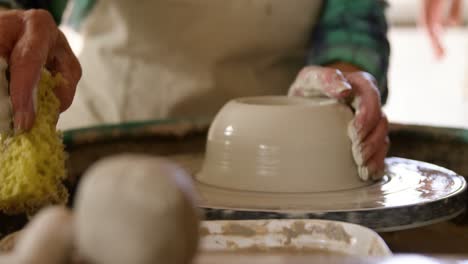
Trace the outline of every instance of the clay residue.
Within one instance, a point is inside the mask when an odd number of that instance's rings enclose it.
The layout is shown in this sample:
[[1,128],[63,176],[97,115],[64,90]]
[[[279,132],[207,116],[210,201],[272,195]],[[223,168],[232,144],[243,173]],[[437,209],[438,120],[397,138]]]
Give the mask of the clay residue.
[[259,225],[252,225],[246,226],[241,224],[235,223],[229,223],[221,226],[221,232],[211,232],[208,228],[204,226],[200,227],[200,236],[206,236],[218,234],[219,235],[228,236],[230,235],[235,236],[250,237],[258,235],[260,236],[264,235],[269,234],[267,226],[267,222]]
[[[340,224],[329,223],[324,225],[315,225],[317,224],[307,225],[305,221],[294,221],[289,225],[270,234],[279,234],[286,238],[285,242],[281,241],[281,246],[270,246],[262,242],[245,247],[239,245],[236,239],[226,240],[224,249],[220,250],[215,250],[215,252],[230,252],[254,254],[272,253],[277,254],[308,254],[331,255],[342,255],[346,254],[345,252],[319,248],[309,245],[298,246],[291,243],[293,239],[297,238],[303,235],[314,237],[315,236],[323,236],[330,240],[341,241],[350,245],[352,238]],[[266,224],[247,226],[237,223],[227,223],[222,225],[220,234],[227,237],[232,236],[250,238],[259,235],[265,235],[270,233]],[[205,227],[201,227],[201,235],[209,235],[213,233]]]
[[323,235],[324,234],[327,238],[331,239],[345,242],[350,245],[352,239],[350,235],[346,232],[342,225],[330,223],[328,223],[325,227]]
[[329,239],[333,240],[342,241],[346,242],[347,244],[351,243],[351,237],[340,224],[328,223],[324,227],[316,225],[312,225],[310,228],[306,228],[304,221],[296,221],[289,227],[283,227],[282,233],[286,236],[287,240],[285,241],[285,245],[289,245],[292,239],[296,238],[301,235],[310,235],[319,234],[323,235]]
[[282,231],[282,233],[286,236],[287,240],[285,241],[285,245],[290,245],[293,238],[297,238],[298,236],[302,234],[306,234],[307,230],[305,228],[305,224],[306,223],[302,222],[297,221],[299,222],[294,222],[291,227],[284,227]]
[[223,235],[229,235],[238,236],[251,237],[256,235],[256,231],[254,229],[243,226],[239,224],[233,224],[228,224],[223,226],[222,229]]
[[302,247],[300,248],[292,246],[273,247],[269,247],[265,245],[260,244],[254,245],[247,247],[239,248],[236,242],[228,241],[227,248],[226,250],[214,251],[219,253],[226,252],[234,252],[231,250],[235,250],[235,253],[244,254],[280,254],[303,255],[308,255],[312,254],[323,255],[345,255],[348,254],[344,252],[325,249],[320,249],[312,247]]
[[239,247],[237,243],[233,241],[227,241],[226,244],[227,249],[232,250],[239,250]]
[[[328,223],[324,226],[318,225],[313,225],[306,227],[305,221],[296,221],[289,227],[283,227],[280,233],[286,237],[285,245],[290,245],[292,240],[302,235],[315,235],[320,234],[331,240],[340,241],[350,244],[352,238],[345,230],[342,225],[332,223]],[[230,223],[222,226],[222,234],[226,236],[232,235],[233,236],[252,237],[256,235],[261,235],[269,232],[265,226],[257,226],[249,227],[235,223]],[[200,233],[203,237],[212,233],[205,227],[201,227]]]

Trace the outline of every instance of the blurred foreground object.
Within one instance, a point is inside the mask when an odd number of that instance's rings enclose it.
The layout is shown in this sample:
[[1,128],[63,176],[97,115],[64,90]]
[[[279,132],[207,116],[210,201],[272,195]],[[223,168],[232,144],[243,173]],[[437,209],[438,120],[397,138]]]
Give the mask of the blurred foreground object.
[[190,263],[198,247],[199,219],[197,210],[195,206],[195,193],[189,176],[184,170],[170,161],[146,155],[124,154],[114,157],[110,157],[98,162],[89,169],[79,186],[75,208],[75,222],[76,246],[80,255],[92,263],[124,264],[129,263],[160,263],[183,264]]
[[423,9],[421,20],[424,27],[428,34],[435,55],[437,59],[442,59],[445,54],[445,48],[442,39],[444,29],[448,26],[456,26],[462,23],[462,0],[424,0]]

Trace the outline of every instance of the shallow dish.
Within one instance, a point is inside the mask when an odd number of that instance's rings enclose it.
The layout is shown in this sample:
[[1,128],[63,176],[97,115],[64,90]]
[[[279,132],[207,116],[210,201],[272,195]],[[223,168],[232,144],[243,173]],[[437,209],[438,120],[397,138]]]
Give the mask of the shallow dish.
[[374,256],[386,256],[391,255],[391,251],[377,233],[367,228],[357,225],[336,221],[314,220],[254,220],[250,221],[205,221],[201,227],[201,252],[230,252],[256,254],[268,253],[273,254],[309,254],[313,253],[331,255]]

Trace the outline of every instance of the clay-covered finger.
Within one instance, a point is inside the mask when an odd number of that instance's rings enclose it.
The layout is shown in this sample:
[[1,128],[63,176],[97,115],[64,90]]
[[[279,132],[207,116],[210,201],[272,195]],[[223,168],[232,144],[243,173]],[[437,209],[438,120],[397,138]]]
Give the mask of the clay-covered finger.
[[288,93],[289,96],[313,97],[324,96],[339,99],[343,98],[349,95],[352,88],[345,78],[342,72],[336,69],[317,66],[310,66],[303,69],[299,74],[295,81],[291,86]]
[[79,62],[68,43],[63,33],[59,31],[56,45],[52,48],[48,58],[47,67],[53,73],[60,73],[63,78],[63,82],[59,84],[55,91],[56,96],[58,97],[61,103],[60,112],[62,112],[69,108],[73,100],[78,82],[81,78],[82,70]]
[[376,180],[377,180],[383,177],[384,173],[385,165],[385,158],[388,152],[389,146],[389,141],[388,137],[387,137],[381,149],[372,156],[365,166],[359,166],[359,175],[365,180],[371,179]]
[[0,133],[9,133],[12,127],[12,109],[10,93],[8,75],[10,55],[19,36],[22,29],[22,21],[19,16],[20,12],[18,11],[2,11],[0,18]]
[[383,113],[381,119],[376,127],[362,142],[354,143],[353,141],[353,155],[355,159],[357,165],[361,166],[365,166],[368,160],[377,152],[383,147],[385,146],[388,135],[388,121],[385,115]]
[[47,11],[39,10],[31,10],[24,13],[24,29],[13,49],[10,56],[10,86],[11,98],[13,106],[15,131],[28,130],[33,126],[35,114],[34,99],[40,77],[42,67],[45,65],[49,51],[51,47],[51,43],[55,42],[56,35],[56,31],[52,30],[55,26],[55,22],[51,16]]
[[348,81],[353,87],[354,99],[352,104],[355,109],[355,117],[349,128],[349,133],[353,140],[362,141],[374,130],[381,118],[381,107],[380,94],[377,88],[376,81],[370,74],[362,72],[357,72],[355,73],[347,73],[346,77]]

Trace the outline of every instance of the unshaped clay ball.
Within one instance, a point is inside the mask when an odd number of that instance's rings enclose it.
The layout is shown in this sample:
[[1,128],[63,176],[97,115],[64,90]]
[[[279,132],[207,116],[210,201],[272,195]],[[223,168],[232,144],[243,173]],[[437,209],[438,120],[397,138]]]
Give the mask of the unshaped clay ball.
[[72,214],[67,208],[59,206],[55,206],[41,210],[26,227],[20,235],[10,258],[10,264],[42,263],[55,264],[62,264],[69,263],[73,249],[73,218]]
[[91,262],[98,264],[124,264],[169,263],[173,264],[190,263],[197,249],[199,224],[198,212],[194,205],[195,195],[190,178],[185,171],[173,163],[166,160],[144,155],[124,154],[100,160],[88,170],[78,189],[75,211],[77,246],[80,255]]

